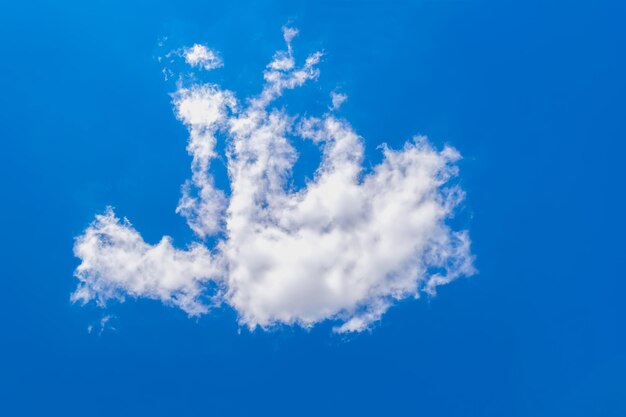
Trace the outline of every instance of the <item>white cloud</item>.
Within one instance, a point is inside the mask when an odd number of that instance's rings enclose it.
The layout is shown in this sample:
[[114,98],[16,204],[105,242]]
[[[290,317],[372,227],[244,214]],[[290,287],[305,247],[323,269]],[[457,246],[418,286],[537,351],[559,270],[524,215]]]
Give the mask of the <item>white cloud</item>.
[[181,87],[174,96],[174,100],[177,116],[189,129],[190,137],[187,149],[192,156],[192,178],[183,185],[183,193],[176,211],[185,217],[190,228],[202,238],[220,231],[223,225],[223,212],[227,204],[226,197],[222,191],[215,188],[209,171],[211,161],[217,156],[214,150],[216,142],[215,134],[217,130],[226,126],[228,111],[235,108],[236,101],[232,93],[220,90],[215,85],[196,85],[188,89]]
[[107,315],[102,316],[97,325],[91,324],[87,326],[87,332],[91,334],[94,330],[98,329],[98,335],[100,336],[106,330],[115,331],[116,329],[111,323],[112,320],[116,318],[116,316],[107,314]]
[[[370,172],[363,172],[363,140],[346,121],[329,114],[304,118],[270,106],[286,89],[293,89],[318,76],[319,53],[312,54],[297,68],[290,46],[297,30],[283,28],[287,51],[277,52],[264,73],[265,84],[260,94],[240,104],[233,93],[212,85],[194,85],[177,90],[173,100],[177,116],[187,127],[191,135],[187,149],[192,156],[192,178],[183,187],[183,195],[177,208],[200,239],[220,232],[212,250],[198,242],[185,249],[176,249],[167,236],[155,245],[148,244],[128,222],[117,219],[111,209],[99,216],[76,242],[75,255],[82,260],[75,274],[81,282],[71,298],[85,302],[94,300],[103,305],[109,300],[126,296],[154,298],[194,315],[205,314],[214,303],[226,302],[238,312],[241,325],[266,328],[281,323],[309,327],[327,319],[338,321],[337,332],[364,331],[398,300],[435,292],[436,287],[473,272],[469,235],[464,231],[453,231],[446,223],[463,197],[463,190],[449,182],[457,173],[458,152],[448,146],[439,152],[423,137],[416,137],[398,151],[382,146],[384,160]],[[292,191],[286,186],[298,154],[288,138],[294,133],[319,145],[323,158],[313,181],[300,191]],[[210,171],[218,132],[227,138],[227,157],[231,191],[229,195],[216,188]],[[336,109],[346,97],[338,94],[331,99]]]
[[199,44],[195,44],[191,47],[183,49],[183,57],[189,66],[202,68],[206,70],[210,70],[221,67],[223,66],[223,62],[217,53],[203,45]]
[[101,306],[113,298],[123,300],[126,295],[156,299],[168,304],[177,306],[192,316],[208,312],[208,305],[202,301],[203,283],[219,274],[216,263],[207,248],[199,244],[194,244],[186,250],[178,250],[173,247],[169,237],[165,237],[156,245],[148,245],[127,220],[120,220],[115,217],[112,209],[108,209],[106,213],[96,216],[95,220],[76,241],[74,249],[75,255],[82,260],[75,272],[76,277],[81,281],[72,296],[72,300],[86,302],[95,299]]
[[335,92],[331,92],[330,97],[331,95],[331,101],[332,105],[331,106],[331,110],[338,110],[341,106],[347,99],[347,95],[340,93]]

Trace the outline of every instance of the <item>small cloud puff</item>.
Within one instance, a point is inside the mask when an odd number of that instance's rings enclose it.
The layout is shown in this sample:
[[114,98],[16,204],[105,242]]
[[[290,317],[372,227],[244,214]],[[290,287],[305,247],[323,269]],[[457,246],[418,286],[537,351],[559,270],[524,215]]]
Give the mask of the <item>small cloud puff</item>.
[[[283,28],[287,49],[276,53],[264,72],[265,85],[259,95],[240,101],[234,93],[211,83],[180,86],[173,99],[177,118],[189,129],[188,151],[192,157],[191,177],[184,185],[177,210],[200,240],[184,249],[176,248],[166,235],[158,244],[148,244],[127,219],[119,219],[111,208],[97,218],[76,241],[73,252],[81,261],[74,274],[80,282],[71,299],[84,303],[94,300],[103,307],[110,299],[122,300],[128,296],[154,299],[179,308],[193,316],[203,315],[224,302],[236,310],[241,324],[252,329],[284,324],[309,327],[326,320],[336,321],[336,332],[359,332],[372,326],[397,300],[419,297],[420,293],[434,294],[437,287],[474,271],[468,232],[452,230],[447,222],[465,194],[454,181],[460,154],[450,146],[437,151],[425,137],[415,137],[398,150],[382,146],[383,161],[368,172],[363,170],[364,142],[348,122],[329,113],[314,117],[303,117],[271,104],[286,91],[318,78],[321,53],[313,53],[298,67],[290,48],[297,29]],[[314,178],[305,188],[294,192],[287,186],[298,154],[290,139],[295,135],[319,145],[322,158]],[[210,166],[218,156],[216,135],[226,138],[226,158],[231,192],[227,193],[215,186]],[[192,65],[218,62],[215,54],[196,44],[185,57]],[[332,92],[332,110],[336,110],[347,96]],[[216,236],[210,248],[204,244],[207,236]]]
[[330,97],[331,95],[331,110],[338,110],[341,106],[347,99],[347,95],[335,92],[331,92]]
[[198,67],[207,70],[212,70],[223,66],[223,62],[217,53],[203,45],[199,44],[195,44],[191,47],[184,49],[182,54],[187,64],[193,67]]
[[283,33],[283,37],[289,48],[291,48],[291,43],[294,38],[299,34],[299,30],[295,28],[284,26],[282,29]]
[[[111,321],[116,318],[116,316],[110,315],[104,315],[99,321],[97,326],[98,330],[99,337],[105,330],[109,330],[114,331],[117,329],[111,325]],[[86,331],[90,334],[96,330],[96,326],[89,324]]]

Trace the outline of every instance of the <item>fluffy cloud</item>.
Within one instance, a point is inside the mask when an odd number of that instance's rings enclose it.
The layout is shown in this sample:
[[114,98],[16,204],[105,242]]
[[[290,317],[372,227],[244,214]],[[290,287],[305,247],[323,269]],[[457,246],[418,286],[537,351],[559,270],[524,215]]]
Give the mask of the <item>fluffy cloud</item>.
[[340,93],[335,92],[331,92],[331,107],[330,105],[331,110],[338,110],[341,106],[347,99],[347,95]]
[[[338,332],[362,331],[376,321],[399,299],[435,293],[436,287],[473,272],[468,232],[452,230],[446,222],[462,199],[463,191],[449,181],[457,174],[456,163],[461,156],[450,146],[436,151],[424,137],[416,137],[396,151],[383,146],[384,161],[367,173],[363,169],[363,141],[348,122],[331,114],[303,118],[271,105],[283,93],[318,77],[319,52],[311,55],[297,67],[290,44],[297,33],[296,29],[283,28],[287,49],[276,53],[264,72],[265,85],[258,95],[240,103],[233,93],[210,83],[180,87],[174,96],[175,115],[188,127],[190,137],[187,149],[192,157],[192,178],[183,185],[178,209],[202,243],[207,236],[217,235],[217,243],[210,249],[198,241],[185,249],[176,249],[168,236],[155,245],[147,244],[127,220],[119,220],[111,209],[99,216],[76,241],[74,252],[81,262],[75,273],[80,282],[71,298],[85,303],[94,300],[104,306],[108,300],[127,296],[152,298],[180,308],[192,316],[207,313],[211,306],[225,302],[238,312],[241,325],[266,328],[281,323],[308,327],[325,320],[336,320]],[[313,179],[301,190],[292,190],[286,185],[298,155],[288,137],[295,135],[314,142],[321,149],[322,161]],[[210,171],[218,134],[226,138],[230,194],[216,188]],[[333,95],[331,109],[337,109],[346,96]]]
[[106,213],[96,216],[95,220],[75,242],[74,253],[82,261],[75,271],[75,275],[81,282],[72,296],[72,300],[86,302],[94,299],[103,306],[111,298],[123,299],[125,295],[152,298],[180,308],[192,316],[208,312],[208,305],[201,299],[206,281],[219,275],[217,264],[206,247],[196,243],[186,250],[179,250],[174,248],[169,237],[165,237],[156,245],[148,245],[127,220],[122,221],[116,218],[112,210],[108,209]]
[[210,70],[224,66],[223,63],[217,53],[203,45],[197,44],[183,50],[183,56],[187,64],[193,67],[198,67],[206,70]]

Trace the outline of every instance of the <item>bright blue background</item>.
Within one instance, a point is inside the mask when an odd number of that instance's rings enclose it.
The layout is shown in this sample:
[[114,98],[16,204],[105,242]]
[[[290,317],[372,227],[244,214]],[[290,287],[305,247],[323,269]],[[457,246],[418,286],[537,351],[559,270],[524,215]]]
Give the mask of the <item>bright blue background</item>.
[[[2,196],[2,264],[0,296],[0,416],[86,415],[211,416],[626,416],[626,313],[624,272],[624,158],[626,131],[626,7],[623,2],[442,1],[348,1],[243,3],[199,1],[182,4],[148,1],[3,2],[0,8],[0,172]],[[442,288],[436,298],[404,302],[390,310],[372,332],[350,337],[333,335],[327,323],[309,332],[294,329],[238,334],[234,311],[224,309],[195,321],[154,301],[128,301],[104,311],[70,304],[69,294],[75,287],[72,240],[110,203],[152,243],[168,233],[181,248],[193,238],[183,220],[174,213],[180,185],[189,175],[189,158],[185,151],[186,130],[173,116],[169,95],[175,85],[164,81],[157,61],[159,37],[168,36],[167,50],[201,41],[222,52],[227,67],[205,77],[246,95],[261,87],[261,70],[282,42],[280,27],[289,21],[302,30],[294,44],[299,57],[319,48],[327,51],[319,81],[285,97],[284,104],[296,110],[323,111],[329,91],[337,87],[351,97],[341,112],[366,139],[369,164],[381,159],[376,146],[384,141],[396,147],[416,133],[427,134],[438,147],[448,142],[462,151],[461,182],[469,194],[455,224],[470,229],[479,275]],[[305,153],[296,171],[304,176],[318,161],[312,149],[296,145]],[[86,333],[106,313],[115,314],[114,331]]]

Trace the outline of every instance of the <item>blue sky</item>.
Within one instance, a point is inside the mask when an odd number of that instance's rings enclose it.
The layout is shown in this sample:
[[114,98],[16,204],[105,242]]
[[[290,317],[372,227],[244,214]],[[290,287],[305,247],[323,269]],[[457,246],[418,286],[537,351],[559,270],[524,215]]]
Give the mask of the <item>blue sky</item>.
[[[626,415],[626,344],[623,301],[624,167],[625,54],[624,5],[617,2],[531,2],[441,1],[408,2],[344,1],[336,2],[184,2],[93,2],[4,4],[0,16],[0,55],[1,159],[4,223],[0,355],[0,415],[238,415],[617,416]],[[280,324],[252,331],[237,321],[249,308],[226,305],[191,319],[185,311],[144,297],[109,302],[106,309],[69,301],[76,288],[74,242],[109,204],[119,217],[126,216],[150,246],[168,234],[179,249],[199,239],[176,211],[182,185],[190,176],[190,157],[184,148],[190,135],[172,103],[176,80],[164,80],[159,56],[199,42],[219,52],[225,66],[209,72],[196,71],[195,83],[212,82],[236,93],[241,100],[263,89],[262,72],[277,50],[286,49],[280,30],[285,24],[300,30],[292,45],[298,66],[312,51],[324,51],[317,79],[283,95],[276,105],[306,118],[327,113],[331,90],[349,96],[338,113],[363,139],[366,171],[382,162],[381,142],[397,150],[416,134],[426,135],[436,150],[450,144],[463,155],[455,181],[467,194],[447,223],[453,230],[468,230],[477,274],[438,287],[436,296],[399,300],[361,333],[336,333],[337,320],[318,320],[310,329]],[[293,144],[301,156],[294,168],[293,187],[303,187],[321,161],[316,146],[302,140]],[[215,186],[228,187],[225,165],[215,164]],[[177,55],[176,70],[185,66]]]

